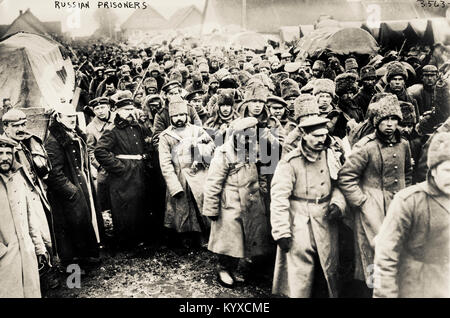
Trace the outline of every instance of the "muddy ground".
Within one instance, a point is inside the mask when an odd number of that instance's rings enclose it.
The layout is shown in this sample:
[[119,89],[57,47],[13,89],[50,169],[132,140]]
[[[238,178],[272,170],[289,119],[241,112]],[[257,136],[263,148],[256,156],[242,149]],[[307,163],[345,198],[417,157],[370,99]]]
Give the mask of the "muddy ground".
[[[50,298],[167,298],[178,297],[182,298],[213,297],[255,297],[262,298],[271,297],[272,274],[269,269],[262,275],[246,283],[238,282],[233,289],[223,287],[216,282],[216,273],[217,257],[205,248],[193,248],[189,250],[178,248],[169,248],[162,246],[156,247],[140,247],[130,251],[117,253],[107,249],[101,250],[101,264],[90,268],[85,268],[86,274],[81,276],[80,288],[68,288],[66,282],[70,274],[66,272],[66,268],[61,268],[56,277],[60,284],[57,288],[44,291],[43,297]],[[112,232],[111,220],[108,216],[104,214],[106,232]]]

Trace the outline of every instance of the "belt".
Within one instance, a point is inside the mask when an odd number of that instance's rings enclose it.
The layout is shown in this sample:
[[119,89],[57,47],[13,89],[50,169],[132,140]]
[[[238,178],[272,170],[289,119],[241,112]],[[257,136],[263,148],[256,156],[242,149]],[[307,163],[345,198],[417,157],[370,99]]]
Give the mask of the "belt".
[[291,195],[290,198],[292,200],[301,201],[305,201],[309,203],[313,203],[318,204],[326,202],[330,200],[331,198],[331,194],[330,194],[326,196],[327,197],[313,199],[301,198],[294,195]]
[[142,160],[144,159],[144,155],[132,155],[118,154],[120,155],[116,155],[115,158],[119,159],[132,160]]

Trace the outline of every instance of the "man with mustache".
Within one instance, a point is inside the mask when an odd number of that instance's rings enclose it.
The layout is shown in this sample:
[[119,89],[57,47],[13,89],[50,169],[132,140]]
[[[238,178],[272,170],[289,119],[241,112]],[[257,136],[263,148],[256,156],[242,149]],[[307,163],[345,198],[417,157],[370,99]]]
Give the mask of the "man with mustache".
[[118,248],[133,248],[148,240],[148,223],[150,215],[148,198],[150,192],[149,167],[151,138],[150,132],[139,124],[136,117],[136,109],[134,101],[123,95],[116,103],[116,115],[114,119],[114,124],[104,131],[100,138],[94,151],[95,157],[100,165],[108,173],[109,187],[109,193],[114,234],[114,238]]
[[345,200],[337,185],[337,168],[341,167],[342,158],[338,158],[330,148],[331,141],[326,124],[329,120],[320,116],[316,100],[304,101],[304,107],[316,109],[312,114],[301,119],[298,126],[301,131],[301,136],[297,147],[282,157],[276,169],[272,180],[271,193],[271,217],[272,235],[278,246],[272,291],[275,294],[287,296],[293,298],[307,298],[315,295],[336,298],[339,293],[338,268],[339,257],[338,250],[338,225],[337,220],[342,217],[346,206]]
[[47,196],[47,192],[43,182],[51,169],[46,151],[40,138],[27,132],[26,129],[27,118],[25,113],[17,109],[11,109],[3,115],[2,120],[5,136],[12,139],[16,142],[15,160],[22,165],[21,173],[26,181],[33,197],[33,211],[36,215],[41,225],[40,227],[42,238],[50,254],[53,254],[54,242],[53,236],[49,228],[53,228],[51,210]]
[[103,220],[96,202],[94,182],[91,173],[90,161],[87,150],[86,137],[77,125],[77,114],[74,107],[70,104],[63,103],[56,106],[54,116],[49,127],[49,133],[45,141],[45,148],[52,168],[49,173],[46,183],[48,187],[48,196],[53,214],[57,252],[63,266],[71,264],[90,265],[99,263],[99,246],[103,233]]
[[201,214],[203,201],[203,189],[209,162],[215,147],[214,142],[205,130],[201,127],[188,123],[188,103],[179,97],[171,99],[169,106],[169,113],[171,125],[161,133],[159,144],[159,159],[161,170],[167,185],[166,200],[166,211],[164,223],[165,227],[173,230],[180,235],[174,236],[181,239],[181,244],[185,247],[202,244],[202,240],[207,240],[208,222]]
[[38,266],[43,265],[47,259],[45,246],[41,234],[40,225],[35,212],[30,204],[33,200],[29,188],[20,171],[22,167],[14,158],[14,149],[16,142],[4,136],[0,136],[0,283],[0,298],[36,298],[41,297]]
[[338,180],[339,186],[355,215],[354,225],[356,236],[357,247],[355,251],[356,258],[355,271],[355,279],[361,281],[361,296],[371,294],[370,286],[365,286],[362,282],[369,282],[373,274],[374,240],[379,231],[387,210],[394,195],[402,189],[410,185],[412,181],[412,163],[409,142],[401,137],[398,125],[403,118],[399,102],[396,96],[391,94],[379,100],[374,109],[373,125],[375,128],[375,132],[362,138],[359,142],[354,145],[352,152],[339,172]]

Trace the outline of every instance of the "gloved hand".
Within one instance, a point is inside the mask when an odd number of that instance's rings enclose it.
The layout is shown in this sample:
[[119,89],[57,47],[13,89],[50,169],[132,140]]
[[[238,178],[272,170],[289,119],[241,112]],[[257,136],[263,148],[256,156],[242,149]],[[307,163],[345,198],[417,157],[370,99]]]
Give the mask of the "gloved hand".
[[328,208],[327,212],[325,216],[329,221],[335,221],[341,218],[342,216],[340,209],[336,204],[330,204]]
[[290,250],[292,242],[292,238],[288,237],[290,238],[282,238],[276,241],[278,246],[279,246],[282,251],[286,253]]
[[219,217],[220,216],[208,216],[208,218],[212,221],[217,221]]

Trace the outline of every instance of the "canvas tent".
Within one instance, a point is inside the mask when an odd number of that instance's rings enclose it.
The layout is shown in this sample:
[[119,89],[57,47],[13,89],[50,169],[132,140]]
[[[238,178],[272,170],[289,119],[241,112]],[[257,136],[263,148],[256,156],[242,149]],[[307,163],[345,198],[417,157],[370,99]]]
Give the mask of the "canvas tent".
[[0,98],[10,97],[13,107],[24,108],[39,107],[52,108],[60,104],[62,99],[69,102],[73,97],[75,82],[75,76],[73,67],[69,58],[64,59],[61,53],[59,44],[55,41],[43,36],[30,33],[17,33],[3,40],[0,44],[0,85]]

